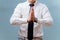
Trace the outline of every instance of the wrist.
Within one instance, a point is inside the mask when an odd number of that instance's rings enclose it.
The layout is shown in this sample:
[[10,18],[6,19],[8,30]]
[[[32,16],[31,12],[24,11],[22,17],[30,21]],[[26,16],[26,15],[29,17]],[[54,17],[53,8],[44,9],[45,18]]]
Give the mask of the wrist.
[[35,22],[36,22],[37,24],[38,20],[36,17],[34,21]]

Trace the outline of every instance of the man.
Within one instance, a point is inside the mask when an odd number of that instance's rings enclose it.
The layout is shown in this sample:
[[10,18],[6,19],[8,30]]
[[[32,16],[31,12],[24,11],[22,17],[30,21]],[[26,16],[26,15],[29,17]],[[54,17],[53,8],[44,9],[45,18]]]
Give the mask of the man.
[[[15,25],[20,25],[19,36],[19,40],[28,40],[27,36],[28,30],[28,22],[32,20],[34,20],[34,25],[33,36],[33,40],[42,40],[43,33],[42,29],[42,25],[46,25],[47,26],[52,25],[53,21],[53,20],[47,7],[47,6],[43,4],[38,2],[39,1],[33,0],[27,0],[27,1],[23,3],[19,3],[16,7],[13,14],[10,19],[10,24]],[[30,6],[28,5],[33,4],[34,4],[34,8],[33,6],[31,10],[30,11]]]

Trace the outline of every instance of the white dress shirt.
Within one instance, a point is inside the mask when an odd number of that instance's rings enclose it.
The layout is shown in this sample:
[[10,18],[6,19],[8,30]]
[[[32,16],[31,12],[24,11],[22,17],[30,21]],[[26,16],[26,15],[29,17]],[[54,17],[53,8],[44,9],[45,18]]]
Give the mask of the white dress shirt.
[[[28,5],[31,4],[27,1],[23,3],[19,3],[16,7],[13,14],[10,19],[10,24],[15,25],[20,25],[19,35],[22,36],[27,37],[28,28],[28,24],[27,19],[29,15],[30,6]],[[35,16],[38,20],[38,22],[36,24],[34,21],[34,26],[33,35],[34,37],[38,37],[43,36],[43,34],[42,25],[46,23],[51,24],[52,24],[53,20],[48,9],[46,5],[43,4],[36,1],[34,4],[34,12]]]

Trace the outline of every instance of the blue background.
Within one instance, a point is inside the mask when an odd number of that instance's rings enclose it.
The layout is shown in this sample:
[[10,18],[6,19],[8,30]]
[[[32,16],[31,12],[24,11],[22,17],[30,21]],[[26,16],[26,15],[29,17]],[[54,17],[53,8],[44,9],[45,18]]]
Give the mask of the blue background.
[[[26,1],[27,0],[0,0],[0,40],[17,40],[18,38],[18,34],[19,26],[14,26],[10,25],[9,21],[12,14],[14,10],[14,9],[18,3]],[[54,22],[53,26],[49,27],[51,26],[47,27],[45,26],[43,27],[44,35],[43,40],[60,40],[60,0],[38,0],[38,1],[43,3],[47,5],[49,9],[54,20]]]

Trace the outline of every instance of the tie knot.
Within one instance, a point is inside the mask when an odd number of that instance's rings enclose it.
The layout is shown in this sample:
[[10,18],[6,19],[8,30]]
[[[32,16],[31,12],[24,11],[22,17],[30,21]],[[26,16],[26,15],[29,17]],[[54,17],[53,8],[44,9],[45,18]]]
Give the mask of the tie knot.
[[29,4],[30,7],[33,7],[35,5],[33,4]]

